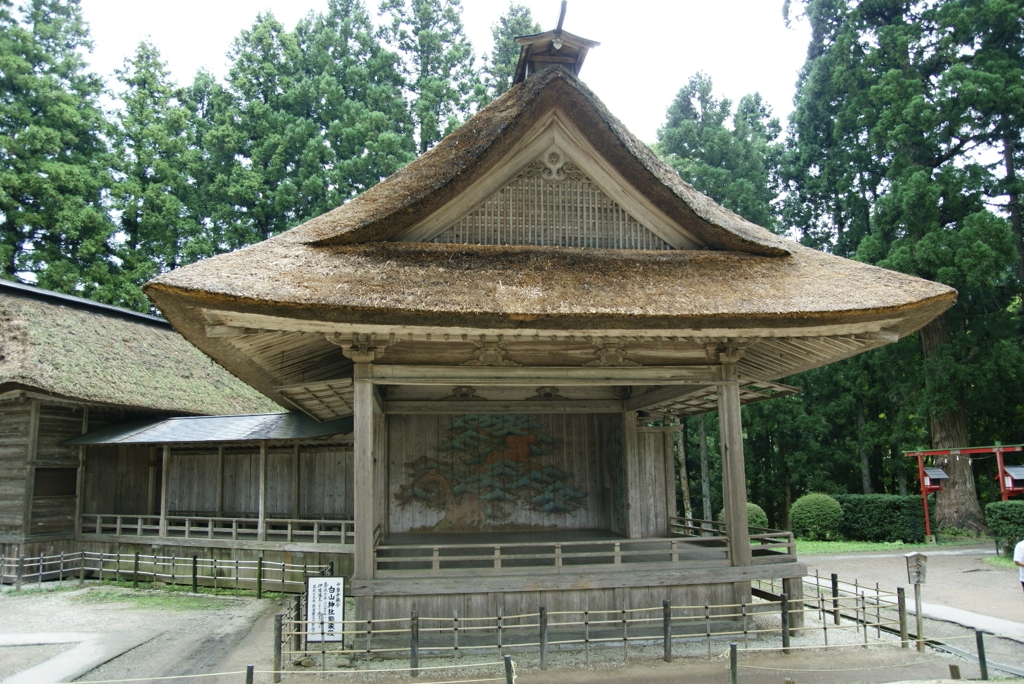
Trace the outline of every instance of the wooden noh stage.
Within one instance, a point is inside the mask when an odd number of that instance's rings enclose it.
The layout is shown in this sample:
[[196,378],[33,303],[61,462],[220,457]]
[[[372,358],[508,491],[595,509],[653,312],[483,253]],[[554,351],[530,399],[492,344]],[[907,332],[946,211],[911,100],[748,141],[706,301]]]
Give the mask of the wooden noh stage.
[[[750,597],[752,579],[782,578],[796,597],[804,571],[787,532],[747,529],[741,405],[794,391],[778,380],[891,342],[916,330],[951,305],[956,292],[944,286],[808,249],[746,221],[694,190],[618,122],[577,77],[591,42],[560,30],[524,38],[515,86],[414,162],[347,204],[262,243],[161,275],[146,291],[180,333],[241,379],[276,401],[323,421],[353,419],[353,565],[350,585],[360,617],[407,617],[413,608],[425,615],[495,616],[537,611],[637,607],[737,603]],[[677,518],[672,451],[677,418],[707,411],[720,413],[725,521],[708,525]]]

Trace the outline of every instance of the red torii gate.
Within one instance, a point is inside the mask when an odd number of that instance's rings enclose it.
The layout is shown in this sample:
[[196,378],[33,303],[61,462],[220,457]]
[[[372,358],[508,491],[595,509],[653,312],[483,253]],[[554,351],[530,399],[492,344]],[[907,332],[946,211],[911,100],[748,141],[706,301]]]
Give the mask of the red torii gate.
[[924,466],[924,457],[965,455],[996,454],[998,469],[997,478],[999,482],[1002,500],[1007,501],[1010,497],[1024,492],[1024,466],[1005,466],[1003,453],[1024,451],[1024,445],[998,445],[993,446],[938,450],[912,451],[904,452],[904,457],[916,457],[918,461],[919,478],[924,512],[925,531],[927,536],[931,536],[930,520],[927,494],[941,489],[941,484],[933,484],[937,480],[949,478],[941,468]]

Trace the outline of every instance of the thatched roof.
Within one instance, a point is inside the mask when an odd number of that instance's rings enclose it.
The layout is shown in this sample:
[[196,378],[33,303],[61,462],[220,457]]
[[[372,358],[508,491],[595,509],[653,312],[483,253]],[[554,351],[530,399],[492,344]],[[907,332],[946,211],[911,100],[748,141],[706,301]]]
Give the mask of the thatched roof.
[[0,281],[0,392],[22,389],[64,398],[131,409],[193,414],[278,412],[281,408],[225,371],[179,335],[162,319],[36,288]]
[[[427,153],[352,201],[267,241],[166,273],[147,284],[147,293],[183,335],[248,382],[275,397],[273,375],[233,344],[206,334],[206,311],[355,324],[502,330],[606,330],[686,331],[699,337],[702,330],[779,330],[883,322],[889,333],[908,335],[953,304],[957,292],[946,286],[805,248],[743,219],[695,190],[622,126],[575,76],[555,65],[513,87]],[[461,203],[508,164],[554,112],[563,117],[586,139],[584,144],[654,211],[667,218],[702,248],[654,251],[469,244],[442,244],[406,241],[434,217]]]

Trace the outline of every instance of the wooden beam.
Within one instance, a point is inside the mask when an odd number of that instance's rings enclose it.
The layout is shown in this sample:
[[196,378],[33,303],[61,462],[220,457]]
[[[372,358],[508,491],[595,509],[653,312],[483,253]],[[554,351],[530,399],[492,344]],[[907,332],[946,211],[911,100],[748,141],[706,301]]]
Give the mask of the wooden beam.
[[259,452],[259,481],[258,504],[258,528],[257,535],[259,541],[266,541],[266,517],[267,513],[266,509],[267,491],[267,445],[266,440],[261,440]]
[[353,400],[354,444],[353,456],[354,524],[355,548],[353,562],[353,578],[368,579],[374,577],[374,535],[375,525],[374,512],[375,508],[374,491],[374,413],[373,386],[370,381],[373,371],[370,364],[359,363],[354,365],[354,396]]
[[[78,467],[76,475],[76,499],[74,529],[77,537],[81,530],[81,521],[84,503],[84,485],[86,458],[86,451],[87,447],[83,445],[79,447],[79,452]],[[89,406],[83,407],[81,434],[87,434],[89,422]]]
[[691,396],[707,392],[707,385],[689,386],[670,385],[665,387],[661,387],[630,398],[625,401],[625,410],[634,411],[646,409],[668,401],[679,400]]
[[224,447],[220,444],[217,448],[217,461],[216,468],[217,472],[216,493],[216,505],[215,509],[218,517],[222,516],[223,512],[224,496]]
[[626,520],[627,528],[626,533],[628,538],[638,538],[642,536],[641,515],[645,504],[641,499],[639,489],[641,485],[641,480],[639,470],[639,442],[637,428],[638,417],[635,411],[625,411],[623,415],[623,439],[624,487],[626,494]]
[[376,384],[391,385],[437,385],[518,386],[567,385],[586,386],[644,384],[674,385],[719,384],[722,378],[718,366],[710,365],[678,366],[626,366],[604,367],[580,366],[559,367],[529,366],[445,366],[379,365],[370,366],[368,380]]
[[162,468],[161,485],[159,533],[161,537],[166,537],[167,528],[168,506],[168,487],[170,467],[171,451],[171,446],[168,444],[164,444],[162,454]]
[[525,414],[621,413],[623,409],[623,402],[619,400],[579,400],[551,401],[537,400],[515,401],[484,401],[389,401],[385,403],[385,413],[392,414]]
[[737,374],[737,363],[722,363],[723,382],[718,389],[720,436],[723,476],[724,515],[729,542],[731,559],[734,566],[751,565],[751,553],[746,508],[746,486],[739,388],[735,381]]
[[21,529],[22,538],[27,538],[31,533],[31,522],[34,493],[34,483],[35,463],[38,458],[38,446],[40,415],[41,406],[39,400],[33,399],[30,403],[25,469],[25,483],[24,487],[25,497],[23,504],[23,513]]

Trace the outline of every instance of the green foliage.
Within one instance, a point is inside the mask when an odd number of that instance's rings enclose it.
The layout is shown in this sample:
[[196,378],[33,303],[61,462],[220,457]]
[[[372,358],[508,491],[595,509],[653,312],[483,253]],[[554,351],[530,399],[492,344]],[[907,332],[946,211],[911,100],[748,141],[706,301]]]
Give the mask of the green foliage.
[[[774,175],[783,148],[778,141],[781,130],[778,120],[772,117],[770,109],[757,93],[742,98],[733,114],[730,100],[714,98],[711,78],[699,72],[679,92],[668,110],[666,123],[658,132],[658,150],[686,181],[715,200],[753,222],[771,228],[777,225],[773,204],[777,195]],[[732,119],[731,129],[726,123]]]
[[109,244],[114,228],[101,201],[111,181],[105,139],[108,129],[98,102],[102,87],[100,79],[87,71],[82,55],[91,47],[77,0],[29,0],[16,11],[9,0],[0,0],[0,277],[12,280],[32,278],[41,286],[62,292],[103,298],[97,289],[110,278]]
[[516,37],[540,33],[542,28],[533,18],[527,6],[511,2],[507,12],[492,25],[491,31],[494,42],[490,56],[483,66],[484,84],[486,88],[486,95],[480,104],[484,104],[501,95],[511,87],[520,52],[520,46],[514,41]]
[[833,495],[842,508],[842,521],[838,531],[844,539],[857,541],[918,543],[924,540],[924,524],[921,498],[917,496],[903,496],[880,494],[863,495],[859,494]]
[[405,87],[417,133],[419,154],[425,152],[443,137],[455,129],[471,112],[473,101],[479,97],[479,77],[474,68],[473,48],[463,33],[460,0],[384,0],[380,6],[380,14],[391,19],[381,29],[380,34],[390,47],[402,56]]
[[820,493],[810,493],[801,497],[794,502],[791,509],[791,516],[793,531],[797,537],[815,540],[827,540],[837,538],[842,520],[843,510],[839,503],[833,497]]
[[1024,540],[1024,501],[1016,500],[991,502],[985,506],[985,515],[986,523],[997,543],[1007,547],[1011,547],[1020,541]]
[[[768,528],[768,519],[764,510],[758,505],[748,501],[746,505],[747,513],[747,522],[749,527]],[[718,515],[717,520],[724,521],[724,510],[720,510]]]

